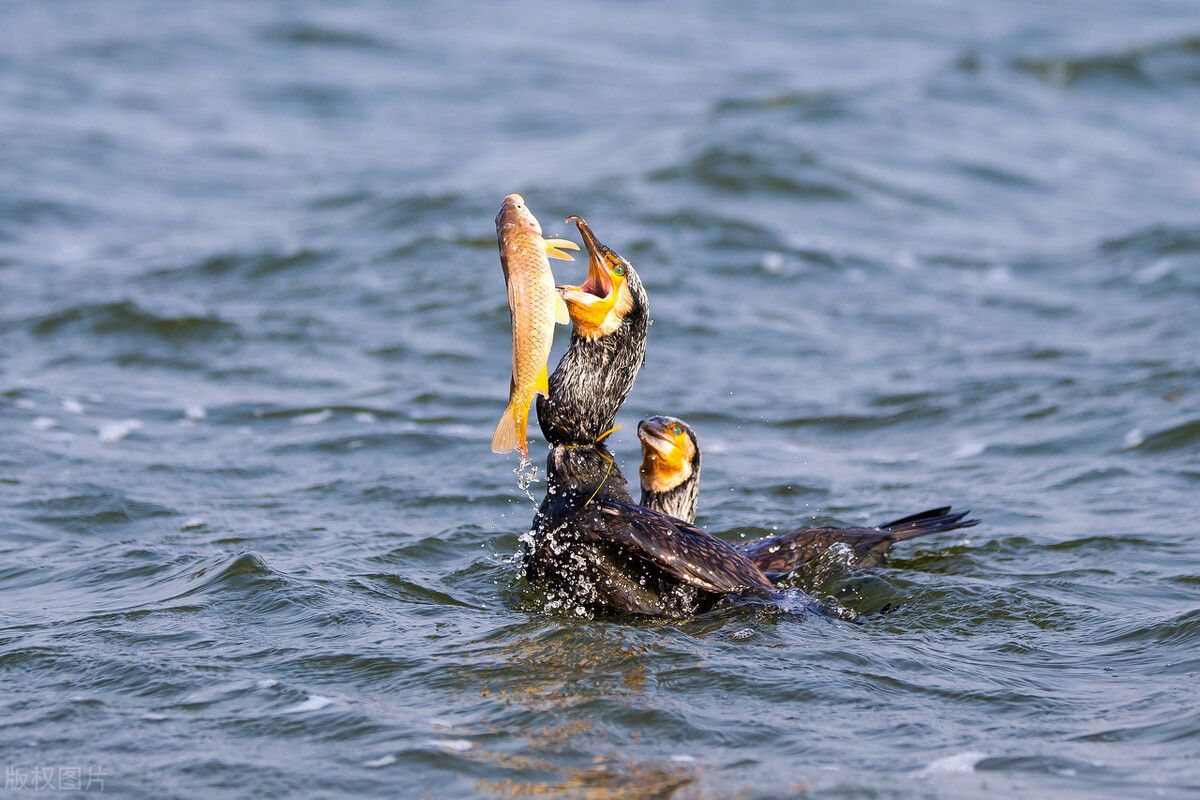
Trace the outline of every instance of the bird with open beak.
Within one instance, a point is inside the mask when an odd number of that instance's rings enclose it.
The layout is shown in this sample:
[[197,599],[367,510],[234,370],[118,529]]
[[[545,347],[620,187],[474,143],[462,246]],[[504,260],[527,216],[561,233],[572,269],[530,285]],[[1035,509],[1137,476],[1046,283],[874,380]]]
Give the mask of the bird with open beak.
[[588,275],[581,285],[563,285],[558,288],[566,304],[573,326],[570,345],[549,379],[549,395],[537,399],[538,418],[544,436],[551,446],[592,444],[612,429],[617,413],[627,397],[644,362],[649,318],[648,299],[639,277],[629,261],[598,240],[584,219],[574,215],[567,220],[576,223],[589,257]]

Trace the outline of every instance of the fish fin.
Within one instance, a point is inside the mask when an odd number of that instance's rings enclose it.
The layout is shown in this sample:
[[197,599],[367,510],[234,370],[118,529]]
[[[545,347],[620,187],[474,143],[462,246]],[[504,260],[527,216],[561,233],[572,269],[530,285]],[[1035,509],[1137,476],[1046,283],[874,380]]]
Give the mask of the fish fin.
[[513,406],[510,404],[505,410],[496,428],[492,439],[491,448],[493,453],[506,453],[518,448],[517,427]]
[[523,462],[528,462],[528,440],[527,435],[528,417],[529,417],[527,408],[524,413],[518,415],[515,419],[514,429],[517,440],[517,450],[520,452]]
[[562,250],[566,249],[578,251],[580,249],[578,245],[570,240],[562,239],[545,239],[545,244],[547,257],[567,261],[573,261],[574,257]]
[[557,324],[564,325],[570,324],[571,321],[568,307],[564,299],[561,295],[556,295],[555,320]]
[[548,369],[546,365],[543,366],[534,387],[534,392],[539,393],[548,398],[549,396],[548,373]]

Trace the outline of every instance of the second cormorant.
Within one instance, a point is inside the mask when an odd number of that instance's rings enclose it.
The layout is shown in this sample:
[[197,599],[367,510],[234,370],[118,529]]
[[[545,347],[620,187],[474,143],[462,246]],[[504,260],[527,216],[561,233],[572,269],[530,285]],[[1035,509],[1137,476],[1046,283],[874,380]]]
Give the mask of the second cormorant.
[[[918,513],[875,527],[809,526],[736,546],[765,572],[775,575],[786,573],[818,557],[832,546],[842,543],[850,548],[854,564],[877,567],[893,543],[922,536],[975,526],[979,521],[965,518],[970,512],[952,512],[950,505]],[[641,506],[694,523],[698,501],[701,458],[699,444],[694,430],[682,420],[667,416],[655,416],[639,423],[638,434],[642,446],[641,479]]]

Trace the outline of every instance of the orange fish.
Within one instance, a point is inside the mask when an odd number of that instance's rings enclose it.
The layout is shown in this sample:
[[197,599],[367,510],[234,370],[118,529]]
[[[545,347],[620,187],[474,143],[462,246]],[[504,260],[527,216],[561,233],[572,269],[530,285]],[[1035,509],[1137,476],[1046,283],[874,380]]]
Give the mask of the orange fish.
[[535,394],[549,395],[547,364],[551,349],[555,323],[568,324],[570,320],[565,302],[556,289],[548,258],[574,260],[564,249],[579,250],[578,245],[566,239],[543,239],[540,225],[519,194],[509,194],[504,200],[496,218],[496,227],[502,267],[506,281],[512,325],[512,372],[509,401],[492,438],[492,452],[503,453],[518,449],[523,459],[528,460],[527,429],[529,410]]

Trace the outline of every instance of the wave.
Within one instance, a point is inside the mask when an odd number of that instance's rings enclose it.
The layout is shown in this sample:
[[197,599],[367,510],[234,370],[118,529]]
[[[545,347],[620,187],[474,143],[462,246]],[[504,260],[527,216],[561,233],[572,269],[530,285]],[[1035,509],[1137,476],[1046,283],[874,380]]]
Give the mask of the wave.
[[1161,452],[1184,448],[1192,450],[1200,443],[1200,417],[1188,419],[1151,432],[1140,432],[1139,437],[1140,441],[1133,445],[1135,449],[1151,452]]
[[850,99],[845,93],[826,90],[822,91],[790,91],[754,97],[735,97],[720,99],[714,104],[713,113],[718,116],[737,115],[753,112],[786,112],[795,119],[810,122],[843,119],[852,114]]
[[135,499],[117,490],[99,486],[83,486],[73,494],[19,503],[15,506],[32,512],[30,518],[34,521],[53,525],[69,530],[85,532],[100,526],[118,526],[147,519],[178,514],[176,510],[152,502]]
[[204,341],[233,335],[238,329],[237,325],[214,315],[186,314],[162,314],[147,310],[131,299],[108,302],[76,305],[30,320],[30,329],[36,336],[48,336],[79,328],[94,335],[122,335],[145,336],[172,342],[179,342],[191,340]]
[[1025,57],[1013,60],[1014,68],[1054,85],[1069,87],[1096,81],[1113,80],[1144,85],[1200,82],[1200,35],[1193,34],[1170,40],[1105,52],[1076,56]]
[[823,165],[816,154],[808,151],[766,146],[765,152],[752,151],[744,147],[713,143],[679,165],[665,167],[652,171],[648,177],[653,182],[686,181],[716,190],[745,194],[756,192],[769,192],[803,199],[844,201],[852,199],[854,194],[842,178]]
[[260,30],[260,38],[264,41],[289,45],[317,47],[334,47],[356,49],[392,49],[392,44],[369,32],[338,28],[306,22],[295,22],[268,26]]

